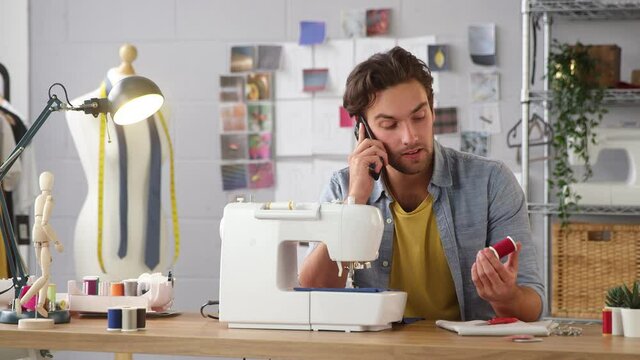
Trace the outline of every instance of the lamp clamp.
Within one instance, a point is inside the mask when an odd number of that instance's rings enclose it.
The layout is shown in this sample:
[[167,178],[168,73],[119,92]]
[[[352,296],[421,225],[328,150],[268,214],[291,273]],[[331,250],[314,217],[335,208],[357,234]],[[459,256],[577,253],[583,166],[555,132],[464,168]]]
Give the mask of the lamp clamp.
[[101,113],[107,113],[109,108],[109,102],[107,98],[90,98],[92,99],[85,100],[83,104],[77,107],[73,108],[73,110],[84,111],[85,114],[90,114],[94,117],[96,117]]

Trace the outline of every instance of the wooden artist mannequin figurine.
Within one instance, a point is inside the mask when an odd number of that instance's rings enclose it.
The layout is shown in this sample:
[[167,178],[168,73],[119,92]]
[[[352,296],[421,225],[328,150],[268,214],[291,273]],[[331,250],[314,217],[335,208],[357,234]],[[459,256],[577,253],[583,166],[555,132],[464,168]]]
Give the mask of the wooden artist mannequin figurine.
[[38,299],[36,307],[37,312],[42,316],[46,318],[49,312],[44,308],[50,276],[50,269],[52,261],[51,253],[49,247],[49,243],[53,241],[56,249],[60,254],[64,249],[55,232],[49,223],[54,203],[52,195],[52,191],[54,180],[54,175],[50,172],[43,172],[40,176],[39,181],[41,193],[36,199],[34,205],[34,222],[32,230],[32,234],[37,262],[40,266],[41,271],[41,275],[33,284],[15,306],[17,312],[20,313],[22,305],[25,305],[38,291]]
[[[174,252],[173,243],[168,241],[165,217],[160,208],[159,196],[152,196],[153,183],[158,189],[161,175],[158,169],[169,153],[168,140],[158,116],[132,124],[123,126],[114,124],[109,115],[105,130],[101,133],[101,125],[106,121],[104,116],[95,117],[79,112],[66,112],[66,119],[88,183],[87,194],[79,214],[75,230],[74,251],[76,278],[91,275],[100,276],[101,280],[113,281],[136,277],[145,272],[164,272],[170,267]],[[102,97],[123,78],[135,74],[131,63],[138,55],[134,46],[126,44],[120,48],[121,66],[108,70],[105,80],[105,90],[101,87],[72,101],[73,104],[80,104],[86,99]],[[157,256],[150,261],[147,253],[149,246],[155,246]],[[104,143],[104,162],[100,161],[100,142]],[[97,211],[101,200],[102,215]],[[158,210],[153,217],[151,208]],[[104,175],[99,177],[101,167]]]

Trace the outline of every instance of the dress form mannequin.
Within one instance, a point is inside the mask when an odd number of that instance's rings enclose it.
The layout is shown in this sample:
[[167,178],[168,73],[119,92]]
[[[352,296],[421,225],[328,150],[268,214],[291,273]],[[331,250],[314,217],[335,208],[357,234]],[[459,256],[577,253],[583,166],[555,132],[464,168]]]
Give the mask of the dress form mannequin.
[[[100,121],[92,116],[78,112],[66,112],[66,119],[88,183],[88,192],[80,212],[75,232],[74,249],[76,276],[96,275],[105,280],[111,281],[138,277],[141,273],[153,271],[166,271],[171,263],[173,252],[172,244],[167,239],[166,219],[160,211],[160,263],[153,269],[149,269],[144,262],[148,205],[151,147],[148,123],[144,121],[122,127],[127,143],[126,159],[127,163],[128,222],[127,231],[128,242],[126,256],[119,258],[118,253],[120,242],[120,180],[118,139],[113,121],[108,120],[107,131],[111,136],[111,144],[105,138],[104,183],[102,255],[106,274],[100,269],[97,255],[98,251],[97,235],[98,231],[98,184]],[[121,66],[108,70],[106,77],[114,86],[122,78],[135,74],[131,63],[137,56],[136,50],[133,46],[126,44],[120,48]],[[71,101],[75,104],[80,104],[86,99],[100,97],[100,88]],[[168,143],[164,134],[159,134],[163,163],[168,155]],[[162,129],[159,121],[155,119],[158,129]]]

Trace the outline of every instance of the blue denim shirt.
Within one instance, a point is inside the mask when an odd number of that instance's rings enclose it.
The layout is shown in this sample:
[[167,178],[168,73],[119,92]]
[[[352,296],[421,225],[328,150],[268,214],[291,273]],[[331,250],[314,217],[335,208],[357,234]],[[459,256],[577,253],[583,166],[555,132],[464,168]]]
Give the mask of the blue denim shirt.
[[[501,162],[453,150],[434,142],[434,170],[428,189],[434,200],[433,205],[443,248],[454,282],[462,320],[487,319],[496,315],[489,303],[479,297],[471,277],[471,269],[478,251],[509,236],[522,243],[523,247],[519,259],[518,284],[530,287],[536,291],[544,304],[544,288],[537,262],[536,249],[532,240],[524,194],[511,171]],[[381,178],[375,182],[372,193],[366,204],[378,207],[386,221],[378,259],[373,262],[370,269],[356,270],[353,283],[359,287],[370,287],[387,288],[392,264],[394,225],[390,207],[392,199]],[[349,168],[335,172],[322,194],[321,201],[342,200],[348,196]]]

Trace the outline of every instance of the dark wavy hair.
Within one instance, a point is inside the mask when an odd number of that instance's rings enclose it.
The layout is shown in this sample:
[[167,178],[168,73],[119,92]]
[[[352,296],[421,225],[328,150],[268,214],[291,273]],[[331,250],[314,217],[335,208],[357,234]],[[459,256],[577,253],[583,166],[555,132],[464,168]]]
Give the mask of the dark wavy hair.
[[427,94],[429,105],[433,111],[433,93],[432,86],[433,80],[430,69],[425,63],[403,48],[397,46],[387,52],[375,54],[365,61],[357,65],[347,78],[346,89],[343,98],[343,106],[351,116],[362,114],[364,116],[365,110],[375,102],[377,92],[411,80],[417,80],[424,88]]

